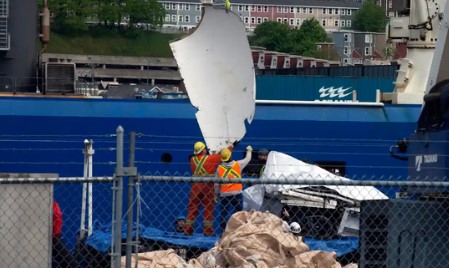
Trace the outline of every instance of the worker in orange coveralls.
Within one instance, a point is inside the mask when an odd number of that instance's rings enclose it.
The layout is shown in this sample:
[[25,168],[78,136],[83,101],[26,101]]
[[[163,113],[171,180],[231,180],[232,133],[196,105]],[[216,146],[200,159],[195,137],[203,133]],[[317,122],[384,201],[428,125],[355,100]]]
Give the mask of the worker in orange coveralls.
[[76,260],[71,253],[62,242],[62,234],[63,214],[57,202],[53,200],[53,211],[52,242],[52,268],[58,268],[77,267]]
[[[200,204],[203,204],[204,224],[203,234],[206,236],[211,236],[214,234],[213,225],[214,209],[215,205],[214,202],[215,196],[214,187],[214,183],[194,182],[191,186],[185,229],[184,233],[187,235],[192,235],[194,230],[194,223],[199,211]],[[215,172],[218,165],[221,161],[221,156],[218,154],[207,155],[206,145],[202,142],[196,142],[194,145],[194,154],[190,159],[190,164],[193,176],[196,177],[214,177]],[[227,148],[232,151],[233,147],[239,142],[236,142],[232,145]]]

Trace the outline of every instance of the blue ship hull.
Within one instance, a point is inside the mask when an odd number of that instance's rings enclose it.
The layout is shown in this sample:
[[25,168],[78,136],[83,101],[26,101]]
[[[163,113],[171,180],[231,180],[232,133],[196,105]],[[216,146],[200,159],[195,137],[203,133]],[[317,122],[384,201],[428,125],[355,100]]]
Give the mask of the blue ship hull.
[[[81,153],[84,139],[93,139],[96,152],[94,156],[94,176],[112,175],[115,158],[115,140],[112,136],[119,124],[128,132],[134,131],[142,135],[137,141],[137,161],[144,162],[138,169],[142,172],[189,172],[187,158],[191,154],[193,141],[201,140],[201,133],[195,118],[195,108],[187,101],[154,101],[42,98],[0,98],[0,118],[3,125],[0,144],[2,149],[1,164],[2,172],[54,172],[64,176],[81,176],[83,155]],[[406,163],[403,170],[396,168],[387,169],[383,167],[398,167],[401,163],[389,156],[389,147],[394,144],[396,139],[407,136],[414,131],[421,105],[387,105],[383,107],[339,105],[302,105],[258,104],[253,124],[247,125],[247,133],[241,144],[245,145],[250,144],[255,148],[267,147],[272,150],[280,151],[311,162],[328,161],[343,161],[347,164],[346,173],[349,177],[364,175],[373,176],[406,174]],[[172,163],[161,163],[161,157],[165,152],[172,155]]]
[[[0,167],[2,172],[21,173],[57,173],[62,177],[72,176],[83,177],[83,140],[90,139],[94,140],[93,176],[112,176],[115,165],[115,133],[117,126],[121,125],[127,133],[134,131],[140,134],[136,144],[136,164],[140,174],[169,174],[180,175],[189,174],[188,156],[192,153],[193,142],[203,139],[194,115],[196,110],[188,101],[159,101],[49,98],[0,97],[0,118],[2,125],[0,144]],[[282,152],[310,162],[337,162],[344,163],[347,178],[373,177],[380,179],[407,175],[407,163],[389,157],[389,148],[399,138],[407,136],[414,131],[421,105],[386,105],[382,107],[375,107],[340,105],[258,105],[253,123],[247,126],[247,133],[236,151],[236,159],[250,143],[255,149],[263,147]],[[160,194],[165,190],[153,182],[143,185],[145,202],[153,207],[166,208],[171,203],[169,217],[163,209],[142,212],[158,221],[141,223],[164,229],[172,225],[174,216],[185,214],[189,188],[188,184],[170,185],[170,193],[178,192],[176,201],[168,194]],[[81,184],[71,185],[55,185],[55,196],[66,215],[78,215],[81,208]],[[111,184],[94,184],[94,220],[104,223],[110,222]],[[74,245],[80,217],[65,217],[64,232],[70,246]],[[161,160],[164,154],[171,156],[171,162]]]

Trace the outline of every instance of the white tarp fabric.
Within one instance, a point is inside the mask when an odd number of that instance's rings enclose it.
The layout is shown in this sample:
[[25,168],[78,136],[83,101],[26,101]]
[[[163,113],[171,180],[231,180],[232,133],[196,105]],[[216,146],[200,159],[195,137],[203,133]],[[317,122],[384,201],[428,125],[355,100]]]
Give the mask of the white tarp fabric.
[[[193,265],[188,264],[178,255],[176,253],[172,248],[167,250],[162,250],[149,252],[145,252],[136,254],[132,254],[131,259],[131,267],[136,267],[136,261],[139,268],[196,268],[198,267]],[[126,255],[121,258],[121,267],[126,267]]]
[[243,23],[239,16],[231,11],[227,12],[222,8],[215,8],[210,5],[204,5],[203,18],[194,32],[180,40],[169,43],[177,63],[192,105],[198,108],[196,117],[207,146],[213,151],[217,151],[230,145],[236,140],[241,140],[246,133],[245,120],[250,124],[254,116],[255,108],[255,74],[251,51]]
[[[272,185],[258,185],[247,188],[243,193],[244,201],[244,206],[247,211],[251,209],[258,210],[261,208],[265,193],[271,194],[287,190],[307,187],[312,185],[319,186],[312,181],[316,179],[331,181],[348,181],[350,179],[335,175],[315,165],[306,163],[283,153],[271,151],[268,156],[266,167],[260,179],[273,178],[284,179],[288,184],[288,181],[294,181],[299,179],[304,180],[310,180],[310,185],[296,185],[292,184]],[[374,187],[360,186],[343,186],[325,185],[324,187],[334,190],[341,195],[356,201],[371,200],[388,199],[388,197]]]

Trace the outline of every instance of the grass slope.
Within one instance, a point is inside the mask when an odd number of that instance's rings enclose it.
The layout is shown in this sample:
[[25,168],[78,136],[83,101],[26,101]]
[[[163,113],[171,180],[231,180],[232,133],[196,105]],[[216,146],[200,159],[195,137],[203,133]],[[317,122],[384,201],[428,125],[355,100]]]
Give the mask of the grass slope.
[[130,37],[120,32],[112,30],[103,30],[100,32],[92,31],[74,36],[67,36],[55,33],[52,33],[46,52],[51,53],[85,54],[102,55],[140,56],[145,57],[173,57],[172,53],[169,46],[169,42],[182,36],[182,34],[164,34],[157,32],[142,31],[135,37]]

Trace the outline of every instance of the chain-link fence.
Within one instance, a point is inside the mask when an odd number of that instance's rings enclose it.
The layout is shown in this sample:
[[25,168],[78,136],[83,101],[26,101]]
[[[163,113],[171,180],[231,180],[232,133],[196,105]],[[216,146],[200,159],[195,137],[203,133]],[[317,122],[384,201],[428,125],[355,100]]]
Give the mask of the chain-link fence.
[[[441,249],[447,246],[449,220],[446,201],[443,195],[436,192],[443,193],[449,184],[440,182],[368,181],[336,180],[335,176],[331,174],[323,177],[298,176],[235,180],[235,184],[242,183],[242,193],[226,196],[214,195],[214,183],[224,185],[220,179],[212,179],[207,182],[200,182],[202,178],[144,176],[141,189],[142,215],[141,224],[145,226],[140,241],[147,251],[174,249],[174,253],[166,251],[167,256],[172,256],[172,263],[180,262],[179,257],[199,267],[303,267],[337,267],[351,264],[360,267],[446,267],[449,263]],[[208,232],[209,221],[213,221],[213,233]],[[148,261],[158,262],[156,255],[151,255]],[[193,224],[193,231],[188,228]],[[233,214],[241,210],[246,211]]]
[[[442,179],[419,181],[390,177],[386,179],[369,178],[349,179],[304,162],[294,165],[270,158],[277,152],[270,152],[266,166],[259,165],[257,170],[248,171],[249,166],[239,169],[227,162],[233,169],[220,172],[221,161],[215,161],[213,165],[204,169],[209,171],[200,178],[200,170],[195,169],[197,176],[148,172],[143,176],[138,174],[139,162],[135,157],[135,133],[125,144],[123,130],[118,127],[114,151],[116,155],[114,176],[97,178],[89,172],[92,141],[85,140],[86,165],[83,178],[60,178],[55,174],[11,174],[0,177],[1,217],[0,232],[2,267],[135,267],[136,263],[144,267],[407,267],[448,267],[449,261],[446,257],[449,221],[447,195],[449,183]],[[124,151],[128,153],[128,165],[124,164]],[[191,168],[192,163],[181,163]],[[259,174],[249,178],[247,174]]]
[[[55,174],[2,174],[0,181],[0,196],[1,200],[0,215],[1,229],[0,233],[2,248],[0,252],[2,263],[0,267],[84,267],[98,260],[98,252],[90,249],[89,244],[89,238],[93,231],[98,232],[107,228],[111,234],[112,188],[112,178],[60,178]],[[111,263],[107,259],[104,263]]]

